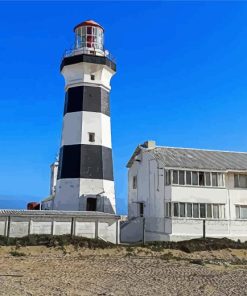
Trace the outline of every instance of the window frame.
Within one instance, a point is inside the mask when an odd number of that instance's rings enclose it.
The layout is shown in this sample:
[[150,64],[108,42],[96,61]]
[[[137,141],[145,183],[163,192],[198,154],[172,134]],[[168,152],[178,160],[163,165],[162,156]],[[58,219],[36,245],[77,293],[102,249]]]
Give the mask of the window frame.
[[137,189],[137,175],[136,175],[132,177],[132,189]]
[[[242,217],[242,211],[241,209],[243,208],[247,210],[247,205],[242,205],[239,204],[235,205],[235,211],[236,219],[241,220],[247,220],[247,216],[246,214],[246,218]],[[238,215],[237,213],[238,210]]]
[[[225,188],[225,172],[206,171],[192,170],[186,170],[170,169],[165,172],[169,171],[170,173],[170,184],[167,184],[167,180],[165,183],[166,185],[185,186],[192,187],[209,188]],[[182,175],[183,180],[182,182],[180,181],[181,177]],[[201,183],[200,179],[202,175],[202,181]],[[214,180],[214,184],[216,185],[213,185],[213,179]],[[246,187],[247,185],[247,180],[246,181]],[[246,177],[247,178],[247,174]]]
[[91,143],[95,143],[95,133],[91,132],[88,132],[88,141]]
[[[188,219],[210,220],[215,220],[213,219],[220,220],[225,219],[225,204],[207,203],[179,202],[175,201],[173,202],[165,202],[165,217],[169,218]],[[202,217],[202,207],[204,207],[204,214]],[[185,210],[181,211],[181,205],[183,205],[184,209]],[[236,210],[237,212],[237,207],[240,205],[236,205]],[[184,216],[181,216],[181,213],[184,213]],[[176,213],[176,216],[173,214]],[[238,218],[236,219],[240,219],[242,218]],[[247,209],[247,204],[246,207]],[[209,214],[210,211],[210,216]],[[237,218],[237,213],[236,216]]]
[[[247,174],[236,173],[238,174],[234,174],[234,188],[243,189],[247,189]],[[243,175],[246,179],[246,187],[241,186],[240,183],[240,179],[241,175],[243,178]]]

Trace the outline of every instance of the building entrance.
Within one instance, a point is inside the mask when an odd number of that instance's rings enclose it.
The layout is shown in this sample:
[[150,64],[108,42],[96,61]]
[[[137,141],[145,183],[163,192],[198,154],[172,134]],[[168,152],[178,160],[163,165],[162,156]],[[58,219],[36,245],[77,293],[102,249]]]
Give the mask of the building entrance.
[[86,210],[89,211],[96,211],[97,209],[97,199],[95,198],[87,198],[87,203]]

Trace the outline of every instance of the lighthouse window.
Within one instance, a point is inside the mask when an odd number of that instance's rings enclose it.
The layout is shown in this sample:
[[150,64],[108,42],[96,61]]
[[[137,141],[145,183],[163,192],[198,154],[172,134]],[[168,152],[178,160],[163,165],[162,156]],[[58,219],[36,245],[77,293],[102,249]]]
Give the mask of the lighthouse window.
[[95,133],[89,133],[89,142],[95,142]]
[[95,80],[95,75],[92,74],[91,76],[91,80]]

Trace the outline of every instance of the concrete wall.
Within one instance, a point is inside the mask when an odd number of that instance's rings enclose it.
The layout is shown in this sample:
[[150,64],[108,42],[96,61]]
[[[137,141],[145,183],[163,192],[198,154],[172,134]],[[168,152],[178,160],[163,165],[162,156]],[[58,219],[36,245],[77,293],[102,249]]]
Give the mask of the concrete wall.
[[[144,238],[145,242],[152,241],[178,241],[204,237],[203,236],[203,220],[201,219],[168,218],[145,218],[145,220],[142,218],[133,218],[131,221],[125,222],[121,228],[121,242],[129,243],[142,242],[143,238],[143,229],[145,229]],[[205,220],[205,237],[220,238],[226,237],[235,240],[247,241],[247,220],[213,220]],[[143,227],[143,220],[145,224]]]
[[[143,202],[144,204],[144,213],[145,217],[164,217],[164,198],[165,194],[164,177],[164,170],[162,166],[150,155],[148,151],[141,151],[141,154],[138,156],[139,160],[134,162],[131,168],[128,172],[128,213],[129,219],[139,216],[138,209],[138,203]],[[137,175],[137,188],[133,190],[133,177]]]
[[[119,243],[119,224],[118,217],[114,215],[111,217],[98,217],[96,214],[95,217],[80,217],[80,215],[67,217],[63,214],[57,215],[45,215],[36,213],[33,215],[28,214],[26,215],[21,214],[9,215],[0,213],[0,235],[11,237],[21,237],[33,234],[45,234],[58,235],[71,234],[76,236],[80,236],[88,238],[99,238],[114,243]],[[49,212],[47,211],[39,211],[42,212]]]
[[128,243],[141,242],[143,239],[143,219],[141,218],[136,218],[129,221],[125,222],[121,225],[121,232],[120,239],[121,243]]

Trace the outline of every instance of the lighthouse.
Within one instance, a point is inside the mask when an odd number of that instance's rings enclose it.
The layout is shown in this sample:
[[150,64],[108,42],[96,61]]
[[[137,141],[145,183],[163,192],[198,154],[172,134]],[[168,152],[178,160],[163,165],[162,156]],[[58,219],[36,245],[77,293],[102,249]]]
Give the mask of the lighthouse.
[[85,211],[95,211],[111,213],[115,214],[115,196],[113,170],[111,133],[110,106],[110,82],[112,77],[116,71],[116,65],[109,53],[104,47],[104,31],[103,27],[94,21],[89,20],[79,24],[74,28],[75,40],[73,49],[66,52],[61,63],[60,70],[65,80],[65,99],[61,143],[59,155],[59,163],[54,204],[54,210]]

